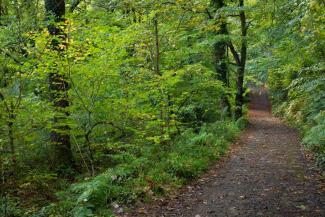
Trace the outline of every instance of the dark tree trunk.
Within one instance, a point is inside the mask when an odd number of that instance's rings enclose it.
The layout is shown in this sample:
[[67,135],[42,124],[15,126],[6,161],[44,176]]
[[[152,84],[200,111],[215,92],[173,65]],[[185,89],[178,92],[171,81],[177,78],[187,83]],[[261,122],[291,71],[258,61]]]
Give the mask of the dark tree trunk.
[[15,168],[16,164],[16,153],[14,141],[14,132],[13,130],[15,117],[13,109],[13,105],[12,104],[10,109],[9,107],[7,124],[8,130],[8,136],[10,152],[11,152],[12,163]]
[[244,91],[243,84],[244,78],[244,74],[245,68],[241,66],[240,66],[237,71],[237,89],[235,101],[236,101],[235,118],[238,119],[243,115],[242,109],[244,101],[244,96],[243,98]]
[[238,119],[242,116],[243,112],[242,113],[242,108],[244,101],[244,96],[243,98],[244,90],[243,84],[244,82],[245,68],[246,64],[247,52],[247,38],[246,40],[247,33],[247,29],[248,27],[246,21],[246,17],[245,13],[243,9],[244,5],[244,0],[239,0],[239,6],[241,10],[239,14],[241,26],[241,39],[240,50],[240,54],[237,52],[234,46],[231,41],[228,42],[228,46],[230,49],[236,62],[237,68],[237,80],[236,84],[237,88],[235,102],[236,106],[235,111],[235,118]]
[[[244,80],[245,68],[246,64],[247,48],[247,40],[246,38],[247,34],[247,30],[246,17],[245,13],[242,9],[239,15],[240,16],[241,30],[241,37],[242,35],[241,42],[241,54],[240,63],[238,67],[237,82],[236,106],[235,115],[236,119],[240,118],[242,116],[243,112],[242,113],[242,108],[244,101],[244,96],[243,98],[244,90],[243,84]],[[239,3],[239,7],[243,8],[244,4],[244,0],[240,0]]]
[[[228,72],[226,60],[226,52],[227,46],[225,41],[222,40],[217,42],[214,45],[214,55],[215,67],[216,71],[218,74],[218,79],[224,83],[226,86],[227,84],[227,76]],[[226,24],[224,23],[222,23],[220,27],[221,29],[216,33],[220,35],[225,35],[226,33]]]
[[157,14],[154,18],[154,29],[155,45],[155,56],[154,65],[156,74],[160,76],[162,75],[160,69],[160,51],[159,36],[158,23],[158,19]]
[[[70,139],[70,128],[67,123],[67,119],[69,115],[68,108],[70,103],[68,95],[69,85],[66,78],[65,74],[59,71],[57,65],[54,65],[51,70],[49,74],[49,83],[50,99],[54,107],[54,111],[53,126],[51,130],[51,142],[54,149],[52,166],[57,170],[62,171],[68,168],[75,168],[75,165],[72,153]],[[45,0],[45,7],[48,19],[54,18],[56,24],[48,26],[49,33],[54,36],[57,36],[58,39],[53,39],[51,43],[52,49],[57,52],[62,52],[62,44],[64,45],[65,34],[58,26],[60,22],[64,21],[65,9],[65,0]]]
[[[227,43],[226,39],[221,40],[219,38],[218,40],[214,45],[214,56],[215,72],[216,70],[218,80],[222,81],[225,87],[229,86],[228,85],[228,70],[226,61],[227,57]],[[228,34],[227,29],[227,24],[225,20],[221,17],[219,17],[220,25],[220,29],[215,33],[218,35],[224,35],[224,36]],[[222,0],[212,0],[212,5],[213,9],[215,12],[225,6],[224,1]],[[227,108],[227,115],[231,117],[230,108],[230,104],[228,98],[229,97],[225,94],[222,100],[223,102],[223,107]],[[216,17],[211,17],[214,18]]]

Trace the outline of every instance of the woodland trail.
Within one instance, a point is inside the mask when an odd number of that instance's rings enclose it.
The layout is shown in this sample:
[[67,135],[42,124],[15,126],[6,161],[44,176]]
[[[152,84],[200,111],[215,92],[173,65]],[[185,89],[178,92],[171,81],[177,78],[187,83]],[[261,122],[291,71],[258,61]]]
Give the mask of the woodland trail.
[[181,189],[178,193],[164,200],[140,208],[134,213],[128,216],[169,217],[218,217],[243,216],[251,217],[258,216],[269,217],[273,216],[294,217],[304,216],[308,217],[325,216],[325,196],[320,178],[313,169],[313,164],[307,160],[301,147],[298,132],[284,124],[278,119],[272,116],[266,94],[263,92],[253,94],[251,101],[249,113],[249,126],[242,134],[232,151],[227,156],[200,179],[194,183]]

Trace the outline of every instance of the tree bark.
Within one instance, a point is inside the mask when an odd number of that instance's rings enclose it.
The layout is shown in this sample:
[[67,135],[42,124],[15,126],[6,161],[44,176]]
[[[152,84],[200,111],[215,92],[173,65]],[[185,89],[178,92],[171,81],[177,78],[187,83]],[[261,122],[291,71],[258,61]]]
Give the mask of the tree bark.
[[237,77],[237,83],[236,104],[235,116],[237,120],[238,119],[242,116],[243,112],[242,113],[242,108],[244,100],[243,93],[244,95],[244,90],[243,86],[244,80],[247,52],[247,38],[246,40],[247,32],[246,16],[243,9],[244,5],[244,0],[239,0],[239,6],[242,10],[240,12],[239,17],[240,15],[241,31],[241,53],[240,64],[239,64],[237,72],[238,72]]
[[14,168],[16,165],[17,160],[16,157],[16,153],[14,141],[14,132],[13,130],[15,117],[13,109],[13,104],[11,108],[9,108],[8,115],[7,125],[8,129],[8,134],[9,146],[11,154],[12,162]]
[[157,15],[156,15],[153,21],[154,21],[154,29],[155,45],[155,58],[154,65],[156,74],[160,76],[162,75],[160,69],[160,53],[159,36],[158,23],[158,19]]
[[244,0],[239,0],[239,6],[241,9],[239,14],[241,27],[241,39],[240,50],[240,54],[237,52],[234,46],[231,41],[228,42],[228,46],[236,62],[237,68],[237,74],[236,89],[237,87],[235,102],[236,106],[235,111],[235,118],[238,119],[243,116],[242,108],[244,101],[244,96],[243,98],[244,91],[244,87],[243,87],[245,71],[247,54],[247,38],[246,40],[248,26],[247,25],[246,20],[246,16],[244,10]]
[[[69,88],[69,84],[66,77],[64,72],[59,72],[58,66],[54,65],[51,70],[49,74],[49,83],[50,99],[53,104],[54,109],[53,126],[51,130],[51,142],[53,146],[54,150],[54,158],[52,164],[56,170],[62,173],[64,169],[71,168],[75,168],[75,164],[71,148],[70,135],[70,126],[66,123],[69,115],[68,108],[70,104],[69,99],[68,92]],[[48,25],[48,29],[49,33],[53,36],[57,36],[58,39],[53,39],[51,42],[51,49],[59,53],[62,52],[62,45],[65,38],[65,33],[57,26],[64,21],[65,9],[65,0],[45,0],[45,7],[48,19],[54,18],[55,24]]]

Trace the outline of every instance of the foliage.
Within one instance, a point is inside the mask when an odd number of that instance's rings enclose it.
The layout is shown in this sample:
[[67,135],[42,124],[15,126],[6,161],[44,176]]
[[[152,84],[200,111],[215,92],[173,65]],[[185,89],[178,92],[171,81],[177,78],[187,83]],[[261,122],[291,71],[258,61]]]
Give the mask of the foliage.
[[275,113],[283,117],[294,126],[299,128],[304,136],[304,143],[315,151],[318,156],[320,166],[324,164],[324,158],[322,130],[323,114],[325,107],[324,53],[324,32],[321,27],[324,22],[324,6],[322,1],[315,0],[311,1],[295,0],[291,1],[280,1],[276,4],[267,4],[259,8],[258,16],[261,20],[253,34],[255,35],[260,34],[259,40],[253,43],[254,50],[252,54],[255,58],[251,59],[252,65],[250,68],[252,74],[259,74],[259,79],[267,82],[272,95],[273,109]]
[[[116,166],[91,179],[86,178],[85,180],[71,186],[67,191],[59,193],[60,202],[52,204],[39,212],[38,216],[61,216],[64,212],[68,216],[109,216],[109,209],[114,207],[114,204],[129,204],[138,199],[151,198],[155,196],[163,195],[178,187],[189,180],[198,176],[204,171],[206,171],[211,163],[219,158],[225,151],[229,142],[235,138],[239,131],[239,129],[235,123],[223,122],[216,122],[216,123],[204,125],[199,134],[194,133],[193,130],[186,131],[175,140],[175,144],[167,150],[160,150],[160,159],[152,160],[156,151],[152,148],[152,144],[138,149],[138,156],[130,155],[131,152],[125,152],[120,154],[120,163]],[[226,135],[220,137],[220,132],[227,132]]]
[[307,130],[306,130],[304,139],[303,141],[305,145],[315,151],[318,159],[318,165],[323,167],[325,163],[325,118],[324,114],[325,115],[324,111],[323,111],[317,115],[314,119],[315,122],[313,127]]
[[246,83],[267,83],[270,90],[275,111],[300,128],[305,136],[303,142],[317,153],[320,164],[324,164],[324,68],[324,34],[322,30],[324,9],[322,1],[318,0],[262,1],[222,1],[224,6],[216,7],[211,0],[175,0],[167,1],[145,0],[118,0],[66,1],[66,12],[62,17],[50,10],[45,11],[44,3],[36,0],[0,0],[0,136],[1,200],[0,213],[8,216],[110,216],[116,204],[129,204],[139,200],[145,201],[163,195],[197,177],[225,152],[228,144],[247,123],[246,117],[234,117],[238,107],[247,111],[247,106],[237,102],[239,98],[246,98],[249,90],[242,86],[239,81],[245,68],[242,63],[246,62],[246,45],[248,45]]
[[[0,126],[1,204],[8,204],[0,209],[7,216],[111,216],[111,203],[126,204],[164,194],[199,175],[226,150],[226,144],[234,138],[239,128],[227,110],[234,111],[236,74],[232,72],[237,68],[228,63],[234,60],[227,56],[228,83],[220,81],[213,52],[215,42],[237,38],[214,34],[219,30],[220,20],[211,18],[206,11],[216,12],[210,1],[137,1],[67,1],[65,15],[57,8],[51,9],[51,0],[45,2],[17,0],[13,1],[1,0],[0,8]],[[232,7],[223,14],[238,13],[237,3],[228,2]],[[232,25],[235,34],[239,27]]]

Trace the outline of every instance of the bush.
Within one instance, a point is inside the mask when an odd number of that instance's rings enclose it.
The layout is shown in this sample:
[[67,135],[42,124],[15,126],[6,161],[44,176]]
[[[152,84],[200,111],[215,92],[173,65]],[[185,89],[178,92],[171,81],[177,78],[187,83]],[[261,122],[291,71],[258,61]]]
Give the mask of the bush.
[[323,111],[320,113],[314,118],[315,124],[314,126],[306,131],[303,139],[303,143],[309,148],[314,151],[315,151],[317,158],[317,163],[319,167],[324,168],[325,166],[325,111]]
[[[63,213],[67,213],[61,216],[73,216],[77,217],[90,216],[109,216],[113,213],[110,211],[112,202],[119,204],[127,204],[139,199],[145,201],[155,196],[163,195],[173,189],[177,188],[186,182],[198,176],[208,169],[210,164],[224,153],[230,141],[234,139],[239,131],[237,123],[232,122],[222,121],[203,125],[199,133],[194,133],[195,129],[188,129],[175,139],[174,143],[167,148],[163,148],[156,144],[145,145],[137,150],[129,150],[125,149],[125,153],[119,153],[115,157],[119,163],[112,168],[91,179],[72,185],[70,189],[58,194],[59,202],[53,204],[42,210],[43,214],[38,216],[59,216]],[[159,157],[153,156],[159,151]],[[132,152],[138,154],[133,156]]]
[[24,210],[20,207],[19,206],[19,202],[18,198],[10,197],[4,197],[4,196],[0,198],[0,216],[20,217],[23,216]]

